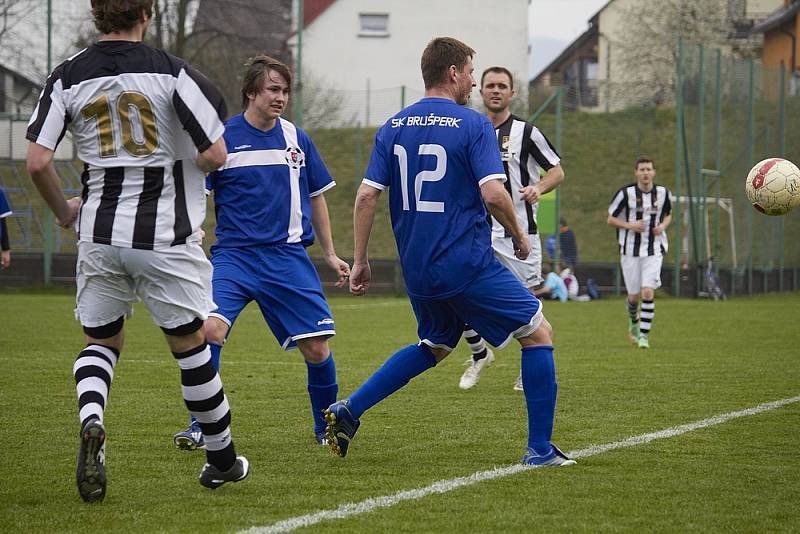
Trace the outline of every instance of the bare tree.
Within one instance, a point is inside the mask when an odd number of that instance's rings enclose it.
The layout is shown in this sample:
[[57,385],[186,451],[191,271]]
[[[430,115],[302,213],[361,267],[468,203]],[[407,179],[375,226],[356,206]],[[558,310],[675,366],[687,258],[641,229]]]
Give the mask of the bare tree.
[[30,11],[32,0],[0,0],[0,44],[2,44],[4,38],[8,32],[14,28]]
[[611,48],[613,52],[611,92],[618,105],[622,103],[635,104],[649,103],[656,105],[673,100],[678,42],[682,38],[688,47],[699,42],[709,49],[721,48],[738,55],[747,55],[753,52],[753,44],[732,39],[733,27],[733,14],[730,8],[730,0],[676,0],[638,1],[620,2],[617,7],[624,22],[624,32],[611,39]]

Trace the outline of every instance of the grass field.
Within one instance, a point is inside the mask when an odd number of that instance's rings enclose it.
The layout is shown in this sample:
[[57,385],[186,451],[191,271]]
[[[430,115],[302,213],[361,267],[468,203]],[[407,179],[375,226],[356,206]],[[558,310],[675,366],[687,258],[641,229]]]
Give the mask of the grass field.
[[[118,366],[106,416],[108,493],[104,503],[86,506],[78,497],[73,478],[79,433],[71,365],[81,346],[80,327],[71,319],[72,295],[1,294],[0,315],[0,405],[5,419],[0,441],[3,482],[0,486],[0,532],[233,532],[248,529],[264,533],[277,522],[445,481],[440,488],[451,489],[455,479],[490,470],[496,477],[442,493],[417,492],[415,500],[387,499],[383,508],[370,511],[375,501],[349,508],[342,519],[325,519],[302,532],[682,532],[687,531],[796,532],[800,523],[800,455],[796,452],[800,433],[800,294],[743,299],[720,303],[662,298],[657,304],[651,351],[636,350],[626,342],[624,307],[619,299],[547,305],[546,313],[555,327],[560,394],[554,441],[566,451],[588,450],[572,468],[492,471],[517,464],[524,450],[526,427],[522,395],[511,388],[519,366],[519,349],[506,347],[475,389],[463,393],[456,387],[468,352],[463,344],[446,360],[367,413],[346,460],[313,443],[302,359],[298,353],[282,353],[253,306],[242,315],[223,354],[222,371],[233,412],[233,430],[238,449],[249,457],[253,468],[248,480],[211,492],[196,482],[204,455],[175,451],[170,436],[185,425],[177,368],[143,307],[128,324],[126,347]],[[406,299],[355,299],[342,296],[331,299],[339,334],[333,340],[342,394],[351,392],[395,349],[415,340],[415,323]],[[676,431],[674,427],[784,399],[794,399],[762,413],[715,420],[704,428]],[[667,429],[666,437],[627,447],[596,447]]]

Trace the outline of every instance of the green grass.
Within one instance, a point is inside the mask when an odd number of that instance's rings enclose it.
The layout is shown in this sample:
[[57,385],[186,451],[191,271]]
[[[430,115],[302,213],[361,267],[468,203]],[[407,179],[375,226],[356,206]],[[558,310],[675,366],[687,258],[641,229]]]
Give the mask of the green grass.
[[[142,306],[128,323],[126,347],[117,367],[106,418],[109,485],[105,502],[89,506],[79,500],[73,479],[79,432],[71,365],[81,346],[80,328],[71,318],[72,296],[10,293],[2,296],[0,402],[5,424],[0,436],[3,482],[0,486],[0,532],[84,532],[90,530],[157,532],[230,532],[396,492],[520,461],[527,431],[523,397],[511,387],[519,368],[517,347],[503,349],[475,389],[463,393],[456,387],[468,352],[463,345],[444,362],[368,412],[348,457],[344,460],[313,444],[304,369],[299,353],[282,353],[253,306],[242,314],[223,356],[223,376],[233,411],[233,431],[238,449],[252,460],[252,474],[246,481],[211,492],[196,483],[203,455],[174,451],[170,436],[185,425],[177,367]],[[316,532],[553,532],[795,531],[800,523],[800,457],[797,453],[800,404],[791,405],[667,439],[584,458],[574,468],[526,472],[342,520],[324,522],[305,530]],[[658,299],[651,350],[640,351],[627,344],[623,306],[619,299],[546,305],[546,314],[555,327],[560,393],[554,440],[567,451],[603,444],[800,394],[798,294],[716,302]],[[340,297],[331,299],[339,334],[332,340],[342,394],[348,394],[394,350],[415,340],[415,323],[407,301],[400,299],[355,299]]]

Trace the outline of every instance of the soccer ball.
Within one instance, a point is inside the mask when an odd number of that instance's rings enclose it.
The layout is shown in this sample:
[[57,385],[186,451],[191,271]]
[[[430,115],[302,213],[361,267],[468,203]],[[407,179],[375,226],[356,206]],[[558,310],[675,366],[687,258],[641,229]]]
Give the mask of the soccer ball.
[[770,216],[779,216],[784,215],[800,204],[800,169],[790,161],[779,158],[768,158],[755,165],[748,174],[746,182],[746,193],[749,200],[757,211]]

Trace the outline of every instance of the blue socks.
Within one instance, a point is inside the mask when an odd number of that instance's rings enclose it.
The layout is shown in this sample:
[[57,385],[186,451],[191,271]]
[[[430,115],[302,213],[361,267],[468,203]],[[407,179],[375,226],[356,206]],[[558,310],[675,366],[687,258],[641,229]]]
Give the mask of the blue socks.
[[553,347],[548,345],[523,348],[521,361],[522,379],[528,414],[528,447],[533,449],[538,455],[547,455],[550,451],[557,392],[557,386],[555,376],[555,367],[553,355]]
[[326,360],[318,364],[313,363],[306,361],[308,372],[308,390],[311,403],[312,414],[314,419],[314,431],[317,435],[325,430],[326,424],[323,414],[323,411],[336,401],[336,397],[338,392],[338,385],[336,382],[336,369],[332,353],[331,352]]
[[436,360],[429,348],[425,345],[409,345],[393,354],[376,372],[349,397],[350,403],[350,411],[354,417],[358,418],[367,410],[405,385],[413,378],[436,365]]

